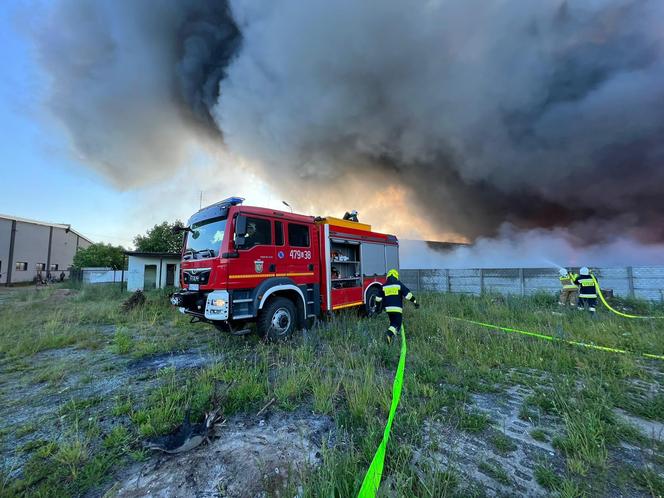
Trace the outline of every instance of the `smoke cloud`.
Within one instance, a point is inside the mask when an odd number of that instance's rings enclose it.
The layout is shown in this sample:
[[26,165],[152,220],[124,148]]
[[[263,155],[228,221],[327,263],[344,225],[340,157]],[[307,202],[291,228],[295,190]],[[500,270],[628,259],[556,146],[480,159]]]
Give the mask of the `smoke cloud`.
[[314,205],[325,190],[361,211],[357,190],[406,192],[397,208],[404,214],[421,213],[442,232],[452,232],[469,239],[497,235],[505,222],[521,230],[562,228],[582,244],[596,244],[618,237],[646,242],[664,242],[664,43],[664,3],[659,0],[513,0],[433,0],[406,5],[402,1],[300,0],[162,1],[158,2],[59,0],[35,36],[43,65],[52,78],[50,107],[63,124],[80,156],[122,185],[173,172],[184,160],[191,140],[221,143],[233,154],[254,164],[258,173],[275,181],[276,187]]
[[641,266],[660,265],[664,263],[664,244],[653,244],[643,245],[628,237],[618,237],[601,244],[587,244],[570,235],[569,231],[562,229],[547,230],[543,229],[521,230],[509,225],[502,225],[497,236],[493,238],[481,237],[471,245],[428,243],[420,240],[400,240],[400,267],[411,269],[456,268],[550,268],[592,266]]

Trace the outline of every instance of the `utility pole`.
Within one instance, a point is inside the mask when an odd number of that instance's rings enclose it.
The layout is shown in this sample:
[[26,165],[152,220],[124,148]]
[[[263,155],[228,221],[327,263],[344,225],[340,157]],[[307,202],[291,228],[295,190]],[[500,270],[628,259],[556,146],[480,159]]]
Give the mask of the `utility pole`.
[[200,193],[199,202],[199,210],[202,209],[202,202],[203,192],[201,189]]

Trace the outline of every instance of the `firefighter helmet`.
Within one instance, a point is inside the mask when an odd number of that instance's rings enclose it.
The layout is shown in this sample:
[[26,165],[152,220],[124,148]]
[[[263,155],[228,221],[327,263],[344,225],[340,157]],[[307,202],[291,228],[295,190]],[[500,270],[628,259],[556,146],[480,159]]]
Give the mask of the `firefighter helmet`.
[[561,277],[565,277],[569,274],[568,273],[567,269],[563,268],[560,268],[559,273]]
[[397,270],[395,269],[390,269],[387,274],[387,278],[388,277],[392,276],[397,279],[399,278],[399,274]]
[[590,275],[590,271],[589,268],[584,266],[580,270],[580,275],[586,276]]

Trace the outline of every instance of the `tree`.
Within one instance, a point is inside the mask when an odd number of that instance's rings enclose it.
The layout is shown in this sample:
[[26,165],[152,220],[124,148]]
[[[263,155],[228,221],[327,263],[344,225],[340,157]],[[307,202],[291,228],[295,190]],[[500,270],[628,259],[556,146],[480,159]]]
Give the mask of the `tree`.
[[109,267],[115,270],[123,269],[124,265],[124,248],[120,246],[114,246],[110,244],[99,243],[95,243],[86,248],[82,248],[77,251],[73,260],[73,265],[75,268],[94,267]]
[[184,227],[181,221],[177,220],[172,224],[165,221],[149,229],[145,235],[137,235],[134,239],[134,243],[137,251],[149,252],[181,253],[183,242],[183,236],[182,232],[177,233],[173,233],[173,227]]

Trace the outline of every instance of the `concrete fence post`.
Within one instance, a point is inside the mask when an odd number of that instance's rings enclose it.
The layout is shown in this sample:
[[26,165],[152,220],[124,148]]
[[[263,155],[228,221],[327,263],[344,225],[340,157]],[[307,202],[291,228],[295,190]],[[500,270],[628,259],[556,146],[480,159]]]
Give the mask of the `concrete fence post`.
[[480,295],[484,294],[484,269],[482,268],[479,269],[480,289]]
[[451,289],[450,270],[448,269],[445,270],[446,278],[446,289],[448,293],[451,293]]
[[523,268],[519,268],[519,274],[520,290],[521,296],[525,296],[525,281],[524,270]]
[[629,292],[629,296],[632,298],[636,297],[635,296],[634,284],[633,267],[629,265],[626,269],[627,271],[627,275]]

